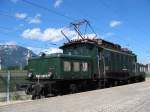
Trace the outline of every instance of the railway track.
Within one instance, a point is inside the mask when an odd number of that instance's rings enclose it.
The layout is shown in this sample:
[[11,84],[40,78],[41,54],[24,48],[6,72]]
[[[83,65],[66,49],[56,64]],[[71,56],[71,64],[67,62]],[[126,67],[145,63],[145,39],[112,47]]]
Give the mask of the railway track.
[[31,101],[24,102],[2,106],[0,106],[0,112],[132,112],[150,112],[150,106],[149,108],[150,102],[150,79],[148,79],[144,82],[136,83],[128,85],[121,86],[110,88],[103,89],[91,91],[80,93],[67,95],[54,97]]

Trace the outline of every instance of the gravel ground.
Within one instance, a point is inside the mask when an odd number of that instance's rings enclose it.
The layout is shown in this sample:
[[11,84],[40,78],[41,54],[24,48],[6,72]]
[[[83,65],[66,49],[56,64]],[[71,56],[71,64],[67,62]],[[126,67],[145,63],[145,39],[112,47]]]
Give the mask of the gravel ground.
[[0,106],[0,112],[150,112],[150,79],[147,79],[147,81],[139,83],[122,86],[104,89],[92,91],[81,93],[69,95],[61,96],[50,98],[40,100],[23,102],[21,103],[11,104],[3,106]]

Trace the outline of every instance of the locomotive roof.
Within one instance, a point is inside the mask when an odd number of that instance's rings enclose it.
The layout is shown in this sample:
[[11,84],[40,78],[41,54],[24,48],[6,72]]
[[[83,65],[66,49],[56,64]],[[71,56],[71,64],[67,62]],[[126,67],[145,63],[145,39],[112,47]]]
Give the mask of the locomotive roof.
[[64,45],[60,47],[61,49],[71,46],[75,45],[80,44],[86,43],[95,45],[100,47],[109,49],[113,50],[118,51],[132,55],[136,55],[134,53],[126,48],[122,48],[120,45],[116,44],[113,43],[102,39],[92,39],[87,38],[83,39],[78,39],[72,40],[69,42],[68,43],[64,43]]

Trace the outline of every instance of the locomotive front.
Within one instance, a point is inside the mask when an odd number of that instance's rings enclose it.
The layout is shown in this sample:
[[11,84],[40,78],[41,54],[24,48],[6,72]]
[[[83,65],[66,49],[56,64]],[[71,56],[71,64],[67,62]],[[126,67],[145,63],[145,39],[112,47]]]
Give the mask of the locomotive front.
[[56,70],[58,67],[57,60],[51,57],[49,57],[43,56],[45,57],[41,57],[33,58],[29,59],[28,64],[28,72],[27,76],[29,80],[40,80],[38,79],[42,80],[45,80],[52,79],[54,76],[56,72]]
[[92,68],[91,57],[89,56],[75,55],[67,54],[50,54],[52,55],[38,57],[34,57],[28,60],[28,72],[27,79],[30,80],[31,83],[26,90],[26,93],[32,95],[32,99],[35,99],[35,97],[43,95],[46,96],[49,94],[51,94],[55,95],[59,93],[60,94],[62,94],[67,91],[71,88],[78,83],[79,84],[82,82],[80,81],[91,79],[91,73],[92,71],[91,66]]

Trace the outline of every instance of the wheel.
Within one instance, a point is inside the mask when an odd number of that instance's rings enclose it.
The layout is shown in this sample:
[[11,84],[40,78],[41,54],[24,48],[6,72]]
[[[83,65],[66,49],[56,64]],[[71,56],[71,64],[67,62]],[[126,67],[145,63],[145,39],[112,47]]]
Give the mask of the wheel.
[[32,100],[41,99],[41,93],[37,93],[37,91],[33,90],[32,93]]
[[36,96],[32,95],[32,100],[35,100],[36,98]]
[[40,94],[46,98],[48,97],[48,92],[49,94],[48,89],[46,86],[41,89],[41,93]]
[[25,88],[25,92],[27,95],[31,95],[32,93],[32,85],[28,85],[26,89]]
[[36,91],[34,89],[32,92],[32,100],[35,100],[36,98]]
[[32,90],[33,88],[32,93],[32,100],[39,99],[41,98],[42,92],[42,88],[41,84],[37,84],[33,85],[33,86]]
[[78,92],[78,89],[76,84],[71,84],[70,87],[70,93],[74,93]]
[[115,81],[114,84],[114,86],[118,86],[118,81]]

